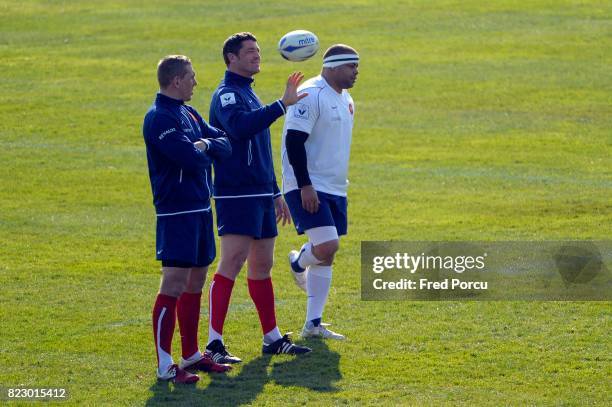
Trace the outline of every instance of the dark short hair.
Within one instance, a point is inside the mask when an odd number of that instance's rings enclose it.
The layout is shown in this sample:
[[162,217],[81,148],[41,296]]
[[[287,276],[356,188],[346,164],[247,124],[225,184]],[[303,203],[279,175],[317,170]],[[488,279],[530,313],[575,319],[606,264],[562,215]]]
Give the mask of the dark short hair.
[[229,61],[228,54],[231,53],[237,56],[242,46],[242,42],[248,40],[257,41],[254,35],[249,32],[240,32],[232,35],[225,40],[223,47],[223,57],[226,65],[229,65]]
[[325,52],[322,58],[325,58],[331,56],[343,54],[354,54],[358,55],[357,51],[353,48],[347,45],[343,44],[337,44],[330,46]]
[[178,76],[183,77],[187,72],[187,66],[191,65],[191,60],[187,56],[181,55],[169,55],[161,59],[158,64],[157,75],[160,88],[165,88],[169,86],[174,78]]

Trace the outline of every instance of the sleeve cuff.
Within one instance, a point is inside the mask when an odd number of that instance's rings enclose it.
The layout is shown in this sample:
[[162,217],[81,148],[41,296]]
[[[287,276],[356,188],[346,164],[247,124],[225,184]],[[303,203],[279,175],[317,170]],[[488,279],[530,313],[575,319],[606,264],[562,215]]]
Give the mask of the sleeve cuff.
[[200,140],[206,145],[206,149],[205,151],[211,150],[210,149],[211,144],[210,140],[204,139],[205,138],[200,138]]
[[282,111],[283,111],[283,114],[287,113],[286,112],[286,108],[282,101],[280,99],[278,100],[277,101],[278,105],[280,106]]
[[298,189],[299,187],[301,189],[302,187],[312,185],[312,183],[308,175],[306,175],[304,179],[304,177],[300,177],[299,179],[296,179],[298,185]]

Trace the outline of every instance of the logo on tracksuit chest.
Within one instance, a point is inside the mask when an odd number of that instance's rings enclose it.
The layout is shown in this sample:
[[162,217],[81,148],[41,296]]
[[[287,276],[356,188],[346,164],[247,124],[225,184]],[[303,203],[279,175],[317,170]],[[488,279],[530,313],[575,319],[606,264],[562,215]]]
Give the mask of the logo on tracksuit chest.
[[250,108],[255,109],[259,109],[257,108],[261,107],[261,102],[257,97],[253,98],[249,96],[247,99],[248,104]]

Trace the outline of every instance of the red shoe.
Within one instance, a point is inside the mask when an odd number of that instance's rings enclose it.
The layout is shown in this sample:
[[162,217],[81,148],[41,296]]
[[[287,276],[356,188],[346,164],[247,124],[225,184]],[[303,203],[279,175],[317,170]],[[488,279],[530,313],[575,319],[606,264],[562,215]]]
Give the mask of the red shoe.
[[159,380],[167,381],[171,381],[176,384],[191,384],[195,383],[199,380],[199,376],[188,372],[181,368],[175,364],[174,364],[169,367],[167,371],[164,375],[160,375],[158,370],[157,375]]
[[203,353],[199,359],[192,360],[188,359],[186,360],[181,358],[180,364],[179,365],[181,369],[185,369],[196,370],[207,372],[216,372],[221,373],[226,372],[232,369],[232,365],[216,363],[212,359],[209,354]]

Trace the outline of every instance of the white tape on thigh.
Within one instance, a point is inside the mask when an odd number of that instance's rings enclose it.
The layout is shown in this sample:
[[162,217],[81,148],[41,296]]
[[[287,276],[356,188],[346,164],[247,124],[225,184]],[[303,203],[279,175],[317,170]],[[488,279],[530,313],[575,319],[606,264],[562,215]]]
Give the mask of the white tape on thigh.
[[338,236],[336,227],[332,226],[323,226],[309,229],[304,232],[309,237],[309,241],[316,246],[326,242],[339,239]]

